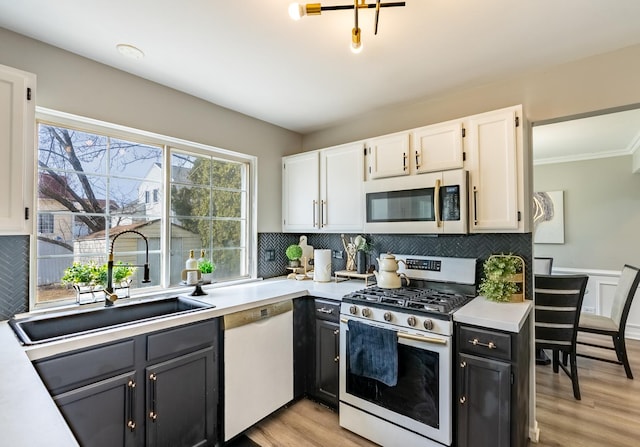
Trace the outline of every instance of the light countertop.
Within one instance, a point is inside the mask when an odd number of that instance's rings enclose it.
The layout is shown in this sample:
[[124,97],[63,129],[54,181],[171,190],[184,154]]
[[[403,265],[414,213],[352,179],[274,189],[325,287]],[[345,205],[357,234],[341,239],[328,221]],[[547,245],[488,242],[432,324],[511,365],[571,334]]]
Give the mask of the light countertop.
[[530,299],[523,302],[509,303],[499,303],[487,300],[484,296],[479,296],[454,313],[454,321],[461,323],[469,324],[511,332],[518,333],[521,329],[533,307],[533,303]]
[[3,416],[0,421],[1,444],[16,447],[30,447],[38,445],[57,447],[78,446],[77,442],[31,363],[33,360],[118,339],[155,331],[178,325],[191,323],[270,303],[309,295],[315,297],[339,300],[345,295],[365,287],[363,281],[352,280],[337,282],[318,283],[310,280],[299,281],[278,278],[226,287],[204,288],[208,295],[193,298],[216,305],[214,308],[183,315],[178,315],[67,339],[35,346],[21,346],[12,330],[6,321],[0,322],[0,412]]

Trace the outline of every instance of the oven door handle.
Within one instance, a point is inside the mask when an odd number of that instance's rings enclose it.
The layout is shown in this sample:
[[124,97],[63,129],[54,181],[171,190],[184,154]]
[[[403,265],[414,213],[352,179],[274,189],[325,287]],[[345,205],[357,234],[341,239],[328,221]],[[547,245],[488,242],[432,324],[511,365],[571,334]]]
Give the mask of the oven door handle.
[[[410,334],[406,332],[401,331],[397,331],[397,336],[404,339],[426,343],[437,344],[445,346],[449,343],[446,339],[437,338],[420,335]],[[341,317],[339,322],[347,324],[350,319]]]
[[398,338],[408,339],[409,340],[428,343],[435,344],[444,345],[446,346],[448,342],[444,339],[437,338],[411,334],[399,331],[397,332]]

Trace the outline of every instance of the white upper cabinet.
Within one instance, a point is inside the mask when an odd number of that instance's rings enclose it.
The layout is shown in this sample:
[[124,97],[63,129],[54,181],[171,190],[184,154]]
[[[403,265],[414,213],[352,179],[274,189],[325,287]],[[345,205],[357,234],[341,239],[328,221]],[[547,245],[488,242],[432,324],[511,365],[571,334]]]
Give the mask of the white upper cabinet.
[[299,231],[318,230],[320,225],[319,202],[319,185],[320,173],[319,152],[315,151],[283,158],[283,230],[293,232]]
[[283,158],[283,232],[322,231],[361,231],[364,225],[364,207],[363,192],[364,170],[364,144],[354,143],[291,156]]
[[465,119],[467,160],[465,166],[469,173],[470,190],[469,211],[471,232],[528,232],[530,186],[524,167],[524,156],[525,152],[523,134],[524,123],[521,105],[472,116]]
[[366,142],[368,161],[368,173],[370,179],[375,179],[408,175],[411,173],[410,132],[403,132],[402,133],[394,134],[371,139]]
[[0,234],[30,234],[32,230],[31,216],[33,212],[33,198],[35,122],[35,97],[36,75],[0,65],[0,157],[2,161],[0,165],[0,220]]
[[421,173],[463,168],[463,124],[461,120],[457,120],[444,123],[432,125],[416,129],[412,131],[412,162],[416,173]]

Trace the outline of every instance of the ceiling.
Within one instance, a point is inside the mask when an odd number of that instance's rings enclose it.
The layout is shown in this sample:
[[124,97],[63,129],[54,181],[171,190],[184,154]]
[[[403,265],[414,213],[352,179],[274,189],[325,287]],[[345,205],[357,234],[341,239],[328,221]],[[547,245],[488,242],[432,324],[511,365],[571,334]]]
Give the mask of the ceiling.
[[[147,0],[78,1],[68,0],[0,0],[0,26],[242,113],[302,134],[329,127],[367,111],[394,105],[408,104],[460,89],[470,88],[523,73],[640,43],[640,0],[406,0],[406,7],[382,8],[377,36],[373,34],[373,9],[360,12],[363,53],[351,54],[349,47],[354,18],[353,11],[325,11],[322,15],[294,21],[287,14],[289,0],[191,0],[187,1]],[[120,43],[132,44],[144,52],[144,59],[126,59],[115,48]],[[350,0],[327,0],[323,5],[351,4]]]
[[628,155],[640,149],[640,108],[636,109],[606,113],[532,127],[533,156],[534,164],[545,164],[617,156]]

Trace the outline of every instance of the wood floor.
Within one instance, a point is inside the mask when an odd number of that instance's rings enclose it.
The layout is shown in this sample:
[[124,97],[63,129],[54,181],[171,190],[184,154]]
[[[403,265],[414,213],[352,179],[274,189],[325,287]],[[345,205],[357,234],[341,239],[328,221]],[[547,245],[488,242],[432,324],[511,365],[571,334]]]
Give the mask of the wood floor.
[[[536,366],[537,406],[537,418],[540,430],[539,444],[530,443],[531,447],[634,447],[640,445],[640,341],[627,339],[627,347],[635,380],[626,379],[624,367],[578,357],[579,378],[582,400],[574,400],[569,378],[561,371],[557,374],[553,374],[551,366]],[[337,413],[309,400],[301,400],[290,407],[279,411],[248,432],[249,437],[263,447],[298,447],[302,446],[321,447],[373,447],[372,443],[340,427]],[[578,351],[601,353],[581,346]]]

